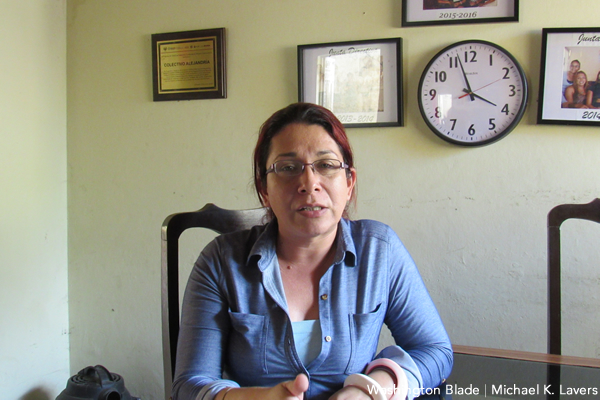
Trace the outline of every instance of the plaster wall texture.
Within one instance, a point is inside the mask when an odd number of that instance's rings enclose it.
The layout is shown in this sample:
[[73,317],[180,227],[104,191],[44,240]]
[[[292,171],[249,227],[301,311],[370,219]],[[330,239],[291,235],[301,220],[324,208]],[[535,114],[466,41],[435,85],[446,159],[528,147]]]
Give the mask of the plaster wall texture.
[[66,0],[38,0],[16,1],[0,0],[0,53],[2,57],[0,64],[0,303],[0,386],[2,399],[47,400],[56,396],[63,388],[69,376],[68,266],[67,212],[66,77]]

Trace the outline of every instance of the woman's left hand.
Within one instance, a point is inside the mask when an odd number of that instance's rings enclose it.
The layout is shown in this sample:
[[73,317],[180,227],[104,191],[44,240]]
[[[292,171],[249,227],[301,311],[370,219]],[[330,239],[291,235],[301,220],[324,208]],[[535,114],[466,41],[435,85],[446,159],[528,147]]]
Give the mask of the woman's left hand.
[[334,393],[328,400],[370,400],[373,398],[366,393],[366,392],[359,388],[354,386],[347,386]]
[[[381,395],[374,393],[370,394],[368,390],[378,390],[374,387],[367,384],[367,388],[363,388],[351,385],[343,387],[327,400],[370,400]],[[378,369],[374,369],[368,376],[373,379],[381,386],[379,390],[384,390],[383,394],[388,393],[387,397],[389,396],[390,390],[394,390],[394,379],[388,370]]]

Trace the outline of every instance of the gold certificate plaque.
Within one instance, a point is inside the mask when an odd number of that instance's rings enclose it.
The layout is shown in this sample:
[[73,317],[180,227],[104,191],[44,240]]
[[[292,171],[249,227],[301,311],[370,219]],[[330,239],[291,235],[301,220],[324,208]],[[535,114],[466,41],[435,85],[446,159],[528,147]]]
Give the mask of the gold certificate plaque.
[[154,96],[154,101],[202,99],[226,98],[225,48],[224,44],[225,28],[203,30],[158,34],[152,35]]

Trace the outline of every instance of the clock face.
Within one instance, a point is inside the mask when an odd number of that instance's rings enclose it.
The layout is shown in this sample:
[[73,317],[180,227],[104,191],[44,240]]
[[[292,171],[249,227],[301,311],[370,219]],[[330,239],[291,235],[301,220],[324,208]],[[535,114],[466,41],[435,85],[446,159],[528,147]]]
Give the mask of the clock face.
[[443,49],[429,62],[420,79],[418,98],[421,113],[428,126],[440,137],[450,143],[467,146],[479,146],[488,144],[500,139],[509,133],[519,122],[525,110],[528,94],[526,77],[518,62],[504,49],[492,43],[478,40],[471,40],[456,43]]

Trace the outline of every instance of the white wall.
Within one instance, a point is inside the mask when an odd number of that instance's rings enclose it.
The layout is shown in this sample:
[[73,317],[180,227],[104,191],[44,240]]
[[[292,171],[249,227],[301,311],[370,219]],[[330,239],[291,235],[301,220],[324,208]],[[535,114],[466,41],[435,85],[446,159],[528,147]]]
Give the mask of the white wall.
[[0,18],[0,53],[2,57],[0,64],[0,274],[0,386],[2,399],[50,400],[55,398],[64,387],[70,375],[69,366],[67,273],[67,187],[66,148],[66,2],[62,0],[34,0],[20,1],[2,0]]
[[[401,1],[352,0],[306,1],[273,0],[253,1],[224,0],[118,1],[68,1],[68,94],[69,196],[71,360],[72,371],[98,362],[123,375],[131,393],[149,400],[162,395],[160,328],[160,225],[168,213],[196,209],[210,201],[232,209],[257,206],[251,187],[251,152],[259,125],[273,112],[297,99],[296,45],[301,44],[393,37],[404,39],[405,128],[349,129],[359,173],[357,218],[374,218],[387,222],[398,231],[418,264],[455,344],[545,352],[546,344],[546,214],[555,204],[589,201],[600,194],[600,132],[598,128],[536,125],[542,27],[581,26],[581,10],[597,9],[597,0],[581,0],[575,8],[560,0],[522,1],[519,23],[401,28]],[[491,146],[469,150],[445,144],[428,130],[419,113],[416,98],[417,82],[426,63],[444,46],[463,39],[488,39],[510,50],[522,64],[530,81],[531,99],[522,123],[506,138]],[[228,99],[152,103],[150,34],[220,27],[227,27]],[[584,24],[597,27],[600,19],[590,11]],[[598,341],[589,348],[572,350],[598,356]],[[200,249],[198,244],[183,257],[190,264]],[[591,273],[575,279],[591,279],[597,293],[599,278]],[[594,252],[598,243],[583,244],[583,251]],[[565,340],[579,344],[578,336]],[[600,320],[595,313],[589,320]]]

